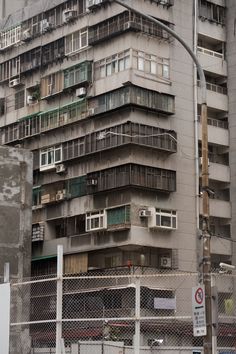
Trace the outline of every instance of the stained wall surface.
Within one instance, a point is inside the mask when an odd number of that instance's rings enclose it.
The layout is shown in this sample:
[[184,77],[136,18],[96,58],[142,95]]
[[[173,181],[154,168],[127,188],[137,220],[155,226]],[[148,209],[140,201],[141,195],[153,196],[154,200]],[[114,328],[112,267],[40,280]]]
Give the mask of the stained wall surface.
[[32,179],[32,160],[30,151],[21,149],[5,147],[0,147],[0,235],[0,273],[2,275],[5,261],[10,263],[10,275],[19,279],[30,274],[31,248],[31,201]]

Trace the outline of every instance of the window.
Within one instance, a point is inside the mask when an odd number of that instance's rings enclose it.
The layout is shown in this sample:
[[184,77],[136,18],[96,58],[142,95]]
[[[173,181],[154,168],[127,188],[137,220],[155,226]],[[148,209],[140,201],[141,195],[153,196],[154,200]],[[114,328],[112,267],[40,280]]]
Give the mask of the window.
[[63,88],[62,85],[62,74],[61,72],[57,72],[42,78],[41,83],[41,92],[42,98],[45,97],[61,92]]
[[72,53],[88,46],[88,34],[87,27],[86,29],[80,30],[73,33],[65,37],[65,44],[66,50],[65,48],[65,53],[68,54]]
[[91,81],[92,71],[92,64],[93,63],[86,61],[82,63],[64,70],[64,88],[66,88],[74,86],[79,84],[86,83]]
[[95,75],[96,79],[97,79],[112,75],[112,74],[120,72],[130,68],[130,49],[118,53],[111,56],[96,62],[95,65]]
[[169,59],[156,56],[156,55],[145,53],[141,51],[133,50],[133,64],[134,68],[140,71],[143,71],[149,74],[150,74],[167,79],[169,79]]
[[108,209],[107,212],[107,226],[109,227],[122,225],[131,223],[130,222],[130,206],[128,205],[124,206],[123,206],[116,208]]
[[176,229],[177,227],[177,215],[176,211],[170,210],[160,209],[156,209],[156,226],[162,228]]
[[41,187],[33,187],[32,201],[32,205],[35,206],[41,205]]
[[56,166],[54,165],[62,161],[62,146],[60,145],[56,146],[54,146],[40,151],[40,169],[41,171],[49,169]]
[[22,90],[15,93],[15,110],[19,109],[23,107],[24,107],[25,101],[25,90]]
[[106,228],[106,215],[105,210],[101,210],[99,211],[91,212],[86,214],[86,232],[93,231],[104,229]]
[[11,29],[1,32],[1,48],[5,48],[15,44],[19,42],[21,39],[21,26],[18,26]]
[[12,124],[10,125],[5,127],[4,131],[5,135],[5,140],[4,142],[5,144],[10,142],[15,141],[19,139],[19,134],[18,125],[16,124]]
[[199,0],[199,15],[201,18],[205,18],[211,22],[214,22],[219,23],[223,25],[225,24],[225,9],[224,7],[213,3],[209,1],[203,0]]

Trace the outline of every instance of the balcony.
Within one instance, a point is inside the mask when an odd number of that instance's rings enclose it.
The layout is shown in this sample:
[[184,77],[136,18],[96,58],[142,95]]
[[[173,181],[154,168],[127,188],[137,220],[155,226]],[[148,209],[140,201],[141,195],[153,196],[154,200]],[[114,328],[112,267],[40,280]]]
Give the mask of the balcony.
[[126,11],[105,21],[99,23],[89,28],[89,45],[95,45],[98,43],[114,37],[119,35],[124,32],[130,31],[137,32],[142,32],[147,34],[158,38],[162,40],[169,40],[169,34],[164,30],[157,25],[148,20],[143,18],[140,16],[135,14],[130,11]]
[[[213,235],[211,239],[211,253],[214,254],[218,254],[231,256],[232,254],[232,241],[229,237],[229,239],[220,238],[214,235]],[[225,236],[223,235],[218,235],[223,237]]]
[[224,59],[224,55],[221,53],[198,46],[197,48],[199,61],[204,70],[211,72],[217,75],[226,76],[227,76],[227,64],[225,60]]
[[[89,155],[98,152],[131,144],[146,147],[151,147],[170,154],[177,151],[176,133],[173,131],[131,122],[129,122],[118,125],[77,138],[63,143],[63,160],[65,161]],[[77,146],[81,147],[79,149],[75,148]]]
[[[113,91],[90,99],[88,105],[94,108],[89,108],[89,113],[94,114],[99,114],[104,113],[108,111],[115,110],[125,106],[131,105],[143,108],[146,110],[154,112],[158,112],[165,115],[171,115],[175,113],[175,97],[171,95],[150,90],[138,86],[130,85],[126,86]],[[105,102],[102,105],[101,102]]]
[[132,187],[145,189],[152,190],[169,193],[176,191],[176,173],[175,171],[152,167],[142,165],[132,164],[119,165],[120,166],[107,169],[87,174],[87,180],[88,194],[92,194],[96,193],[115,189],[120,188],[132,188]]
[[230,170],[229,166],[224,165],[217,163],[215,163],[211,162],[209,166],[209,178],[212,180],[220,181],[222,182],[229,183],[230,181]]
[[[222,86],[207,82],[206,84],[207,88],[207,103],[209,107],[220,110],[224,111],[228,111],[228,103],[227,88]],[[201,96],[201,90],[199,86],[198,88],[198,98],[202,97]],[[198,80],[198,85],[200,85],[200,83]],[[199,101],[198,99],[198,103],[200,103]]]
[[64,90],[69,88],[83,86],[87,86],[92,80],[92,62],[88,61],[84,62],[64,70]]
[[[217,119],[212,118],[208,118],[208,139],[209,143],[226,146],[229,146],[229,139],[228,122]],[[202,126],[200,121],[199,126],[198,128],[199,138],[200,141],[202,138]],[[200,115],[199,117],[199,122],[200,120]]]
[[[215,217],[229,219],[231,218],[231,203],[228,201],[219,200],[215,199],[210,199],[210,215],[213,217]],[[202,200],[201,198],[200,205],[200,214],[202,214]]]

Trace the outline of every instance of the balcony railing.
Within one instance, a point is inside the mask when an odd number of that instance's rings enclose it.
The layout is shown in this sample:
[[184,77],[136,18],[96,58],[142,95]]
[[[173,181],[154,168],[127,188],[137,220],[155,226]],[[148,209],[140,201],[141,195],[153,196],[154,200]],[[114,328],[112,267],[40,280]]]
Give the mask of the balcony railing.
[[206,48],[198,46],[197,49],[198,52],[211,56],[222,59],[224,59],[224,57],[223,53],[215,52],[217,51],[210,50]]
[[158,37],[165,40],[169,40],[169,34],[159,26],[144,18],[129,11],[126,11],[105,21],[99,23],[89,28],[89,45],[94,45],[109,38],[116,36],[125,31],[137,31],[146,33],[153,36]]
[[[222,87],[222,86],[207,82],[206,81],[206,86],[207,90],[208,90],[218,93],[222,94],[227,95],[227,89],[226,87]],[[198,83],[197,81],[199,88],[200,86],[200,82],[198,79]]]
[[[222,120],[209,117],[208,117],[207,121],[208,125],[210,125],[215,127],[224,129],[228,129],[228,122],[226,121],[222,121]],[[198,115],[198,121],[201,122],[201,117],[202,116]]]
[[160,113],[162,115],[170,115],[174,114],[174,110],[175,100],[174,96],[142,88],[134,85],[123,87],[108,93],[88,99],[81,99],[72,103],[47,111],[41,112],[21,118],[18,122],[1,128],[0,131],[2,139],[2,144],[7,144],[11,142],[27,138],[31,136],[72,123],[75,121],[81,120],[91,116],[100,114],[114,110],[117,110],[121,107],[134,106],[144,108],[148,111]]
[[64,161],[88,155],[94,153],[129,144],[135,144],[137,145],[155,148],[170,153],[175,153],[177,150],[176,133],[173,131],[131,122],[128,122],[123,124],[118,125],[99,131],[92,133],[76,139],[71,140],[63,144],[63,159]]
[[[136,187],[167,192],[174,192],[176,189],[176,173],[175,171],[152,167],[134,164],[125,164],[120,166],[107,169],[87,174],[88,193],[95,193],[118,188],[131,187]],[[94,183],[90,183],[91,180]]]

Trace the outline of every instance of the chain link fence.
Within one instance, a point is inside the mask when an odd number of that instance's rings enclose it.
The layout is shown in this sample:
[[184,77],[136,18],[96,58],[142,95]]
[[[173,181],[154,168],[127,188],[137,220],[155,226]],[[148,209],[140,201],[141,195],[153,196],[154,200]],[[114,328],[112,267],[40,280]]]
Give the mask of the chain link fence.
[[[139,353],[143,354],[170,353],[183,354],[191,353],[195,350],[203,353],[203,337],[193,337],[192,308],[192,287],[199,285],[199,275],[195,273],[188,273],[165,271],[149,271],[138,268],[120,272],[93,273],[79,276],[64,276],[62,280],[55,277],[45,278],[29,279],[21,283],[11,283],[11,317],[10,354],[88,354],[134,354]],[[213,273],[212,280],[216,289],[212,309],[217,336],[217,349],[219,354],[236,354],[236,320],[235,295],[236,277],[231,274],[225,274]],[[56,340],[58,329],[62,335],[62,353],[56,353]]]

